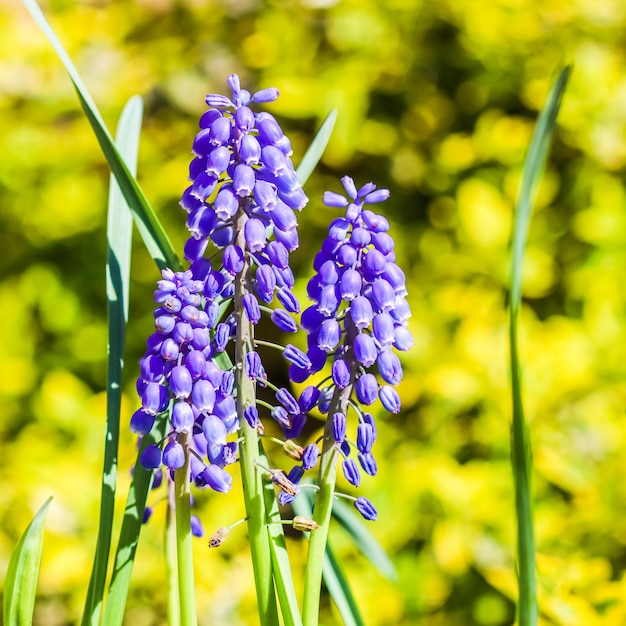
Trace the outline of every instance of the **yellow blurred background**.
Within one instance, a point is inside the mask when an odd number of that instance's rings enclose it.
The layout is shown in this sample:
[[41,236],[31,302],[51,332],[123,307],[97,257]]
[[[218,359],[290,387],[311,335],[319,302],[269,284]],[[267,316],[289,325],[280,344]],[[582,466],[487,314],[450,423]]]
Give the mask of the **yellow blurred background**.
[[[393,557],[400,579],[389,583],[360,557],[338,528],[333,539],[370,626],[502,626],[514,623],[515,521],[509,453],[510,400],[508,388],[506,318],[509,236],[521,167],[538,112],[557,73],[566,62],[574,66],[531,228],[525,273],[521,339],[527,412],[534,449],[540,624],[571,626],[626,624],[626,439],[624,435],[626,331],[625,285],[626,255],[626,4],[621,0],[133,0],[49,0],[42,5],[112,130],[129,96],[142,94],[146,108],[139,160],[139,182],[180,251],[185,238],[184,215],[176,203],[185,185],[191,144],[207,92],[226,93],[225,76],[236,71],[249,89],[278,86],[282,97],[269,107],[292,139],[296,165],[327,111],[336,107],[340,115],[329,148],[306,189],[312,203],[301,215],[302,247],[294,256],[302,295],[313,255],[334,212],[320,208],[323,189],[340,190],[338,178],[345,174],[392,189],[392,197],[383,207],[396,237],[399,262],[407,271],[416,347],[404,357],[403,410],[399,417],[379,413],[378,476],[363,482],[358,492],[373,499],[381,514],[371,530]],[[81,613],[96,539],[105,412],[106,306],[104,282],[107,167],[59,60],[18,0],[0,4],[0,379],[0,570],[4,571],[14,545],[36,510],[51,494],[35,623],[50,626],[76,623]],[[244,530],[241,526],[221,549],[209,551],[205,539],[195,542],[200,624],[256,624],[253,586]],[[162,504],[143,531],[126,621],[136,626],[165,623]],[[151,295],[157,270],[137,238],[133,259],[124,416],[138,407],[133,381],[151,323]],[[228,495],[199,494],[198,509],[208,533],[243,516],[237,489]],[[135,444],[125,420],[121,430],[119,505],[123,503]],[[291,542],[294,569],[300,576],[304,552],[297,538]],[[336,611],[326,602],[320,624],[340,624]]]

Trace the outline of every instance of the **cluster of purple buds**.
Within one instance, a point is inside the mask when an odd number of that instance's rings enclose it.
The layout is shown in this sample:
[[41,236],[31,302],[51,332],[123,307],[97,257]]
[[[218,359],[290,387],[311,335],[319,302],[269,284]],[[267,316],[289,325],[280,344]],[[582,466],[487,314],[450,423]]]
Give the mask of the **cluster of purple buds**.
[[[328,413],[334,390],[350,388],[361,406],[371,406],[378,398],[386,410],[397,414],[400,410],[400,398],[395,388],[401,381],[403,372],[400,361],[393,348],[404,352],[414,344],[407,326],[410,311],[404,274],[395,262],[394,241],[388,233],[389,224],[386,218],[367,207],[388,199],[389,191],[369,183],[357,190],[352,179],[346,176],[341,180],[348,197],[332,192],[325,192],[324,202],[328,207],[345,208],[345,216],[332,221],[325,241],[314,262],[315,276],[308,282],[307,291],[314,304],[302,313],[301,324],[308,334],[308,357],[311,363],[309,367],[291,365],[290,376],[295,382],[303,382],[324,368],[328,358],[332,359],[331,384],[321,389],[311,385],[303,391],[299,402],[309,410],[315,406],[323,413]],[[338,412],[331,416],[335,440],[344,457],[342,467],[345,478],[354,486],[360,485],[360,467],[366,474],[375,475],[378,468],[371,449],[377,434],[372,415],[354,403],[360,417],[355,441],[351,446],[346,437],[346,415]],[[357,508],[368,519],[375,515],[361,499]],[[358,465],[350,455],[353,446],[357,452]]]
[[181,440],[190,448],[190,478],[199,486],[209,486],[215,491],[226,492],[231,488],[232,478],[223,468],[237,460],[238,449],[235,441],[227,441],[227,436],[239,430],[233,393],[234,376],[232,371],[223,371],[213,360],[224,348],[220,332],[225,323],[218,322],[219,308],[215,298],[205,295],[214,293],[213,284],[224,280],[220,273],[209,270],[203,280],[195,279],[191,271],[177,272],[165,269],[153,295],[157,306],[154,315],[155,332],[147,339],[147,349],[140,363],[141,373],[136,385],[143,405],[131,417],[131,430],[141,437],[151,432],[158,417],[167,413],[169,421],[165,440],[148,446],[141,455],[140,462],[148,469],[158,469],[163,465],[173,472],[184,465],[185,451]]
[[[290,314],[300,312],[300,306],[293,292],[294,276],[289,264],[289,253],[299,246],[296,211],[303,208],[308,200],[297,178],[291,159],[291,144],[272,115],[266,112],[253,112],[249,105],[274,101],[279,95],[277,89],[267,88],[252,94],[241,88],[238,76],[232,73],[226,80],[232,91],[232,98],[214,94],[207,95],[206,101],[210,108],[200,118],[200,132],[196,135],[192,149],[195,156],[190,165],[190,185],[183,194],[180,204],[188,214],[187,225],[191,235],[185,246],[185,258],[191,262],[194,274],[202,275],[204,264],[203,256],[210,240],[221,250],[224,275],[234,277],[248,265],[254,269],[253,293],[248,294],[243,303],[249,320],[254,324],[260,319],[259,300],[270,304],[275,294],[282,307],[272,315],[273,322],[284,331],[295,332],[296,326]],[[237,241],[237,229],[243,230],[243,241]]]

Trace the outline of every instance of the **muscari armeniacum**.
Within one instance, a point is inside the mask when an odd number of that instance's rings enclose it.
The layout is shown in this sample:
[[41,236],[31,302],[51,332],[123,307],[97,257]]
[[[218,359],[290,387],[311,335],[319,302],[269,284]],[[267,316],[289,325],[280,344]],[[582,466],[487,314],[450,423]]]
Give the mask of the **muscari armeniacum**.
[[[155,291],[155,332],[148,338],[137,387],[142,407],[131,417],[131,430],[141,437],[150,432],[158,415],[170,420],[165,439],[145,449],[140,463],[156,472],[158,486],[163,465],[168,481],[189,455],[190,480],[197,486],[228,493],[233,482],[226,468],[238,460],[238,439],[244,424],[262,434],[267,416],[279,424],[287,440],[283,451],[300,462],[288,472],[269,470],[267,477],[280,488],[279,501],[285,505],[297,496],[304,473],[317,466],[319,441],[302,448],[292,441],[300,435],[309,411],[328,412],[335,389],[350,390],[348,401],[356,413],[357,429],[348,429],[348,411],[336,411],[327,418],[332,421],[335,444],[343,457],[343,475],[355,488],[360,482],[360,470],[350,453],[354,452],[361,470],[374,476],[377,465],[371,450],[376,436],[374,418],[358,405],[371,405],[378,397],[386,409],[397,414],[401,404],[395,388],[403,376],[400,361],[392,349],[407,350],[413,343],[406,326],[409,314],[404,276],[395,262],[394,247],[387,220],[367,207],[386,199],[390,193],[369,183],[357,191],[349,176],[341,179],[349,199],[328,191],[323,198],[327,206],[346,209],[345,217],[335,218],[314,264],[315,275],[308,284],[308,295],[315,303],[303,312],[301,322],[309,337],[306,353],[289,343],[281,348],[294,382],[303,383],[323,370],[329,357],[332,361],[330,384],[309,382],[297,399],[289,389],[276,387],[267,379],[253,331],[265,310],[280,331],[290,333],[298,330],[293,315],[300,312],[288,255],[298,247],[297,214],[308,202],[293,168],[290,142],[270,113],[253,111],[253,106],[275,100],[279,91],[268,88],[252,94],[242,89],[236,74],[227,78],[233,97],[211,94],[205,99],[209,107],[200,119],[200,129],[193,142],[188,186],[179,202],[187,214],[188,239],[184,252],[191,267],[182,273],[165,269]],[[376,508],[362,496],[354,504],[365,519],[376,520]],[[256,402],[256,385],[267,386],[275,392],[275,403]],[[225,369],[222,355],[233,354],[234,367]],[[194,519],[193,534],[202,534],[198,521]]]

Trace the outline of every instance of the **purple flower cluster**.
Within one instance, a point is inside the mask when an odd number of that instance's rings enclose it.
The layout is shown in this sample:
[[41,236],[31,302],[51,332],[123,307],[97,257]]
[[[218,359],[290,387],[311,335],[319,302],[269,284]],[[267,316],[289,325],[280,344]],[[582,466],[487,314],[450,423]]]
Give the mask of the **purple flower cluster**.
[[[314,261],[315,276],[308,282],[307,291],[314,304],[302,313],[301,324],[308,334],[308,356],[311,364],[308,368],[293,364],[290,369],[291,380],[302,382],[323,369],[328,357],[332,356],[331,385],[320,390],[314,386],[306,387],[299,401],[308,410],[316,405],[321,412],[328,412],[332,395],[336,389],[353,391],[359,404],[369,407],[379,398],[385,409],[393,413],[400,412],[400,398],[395,388],[401,381],[403,374],[401,362],[392,349],[406,351],[414,344],[407,325],[410,314],[404,273],[395,262],[394,241],[388,233],[389,224],[386,218],[367,207],[388,199],[389,191],[369,183],[357,190],[352,179],[346,176],[341,180],[348,197],[332,192],[325,192],[324,202],[328,207],[345,208],[345,216],[333,220],[329,228],[328,235]],[[356,435],[357,464],[350,456],[351,447],[346,438],[346,415],[338,412],[331,416],[335,440],[344,455],[342,467],[345,478],[356,487],[360,482],[360,468],[369,475],[375,475],[378,469],[371,449],[377,434],[373,416],[359,408],[359,422]]]
[[[223,249],[222,262],[225,273],[233,277],[241,272],[248,261],[254,269],[253,292],[247,296],[243,303],[250,322],[256,323],[260,316],[258,299],[269,304],[275,295],[284,308],[271,317],[282,330],[293,332],[297,329],[289,313],[299,313],[300,306],[293,292],[294,277],[289,264],[289,253],[298,247],[297,219],[294,211],[303,209],[308,200],[297,178],[291,159],[291,144],[272,115],[266,112],[253,112],[249,104],[270,102],[278,98],[278,90],[270,88],[251,94],[241,88],[238,76],[232,73],[226,80],[232,91],[232,99],[216,94],[207,95],[206,101],[210,108],[200,118],[200,132],[196,135],[192,149],[194,156],[189,169],[191,184],[184,192],[180,204],[188,214],[187,225],[191,235],[185,246],[185,258],[191,262],[194,275],[201,275],[206,262],[203,256],[210,240],[219,248]],[[243,247],[237,243],[237,230],[242,228],[245,243]],[[268,234],[273,233],[274,240],[269,240]]]
[[[147,447],[140,459],[145,468],[158,469],[162,464],[172,471],[184,466],[185,446],[189,446],[191,478],[196,484],[224,492],[231,488],[231,477],[223,468],[237,460],[238,444],[226,438],[239,429],[234,394],[235,372],[221,370],[214,358],[226,349],[234,333],[237,316],[233,315],[222,321],[223,309],[220,305],[235,294],[235,279],[245,273],[243,283],[253,288],[243,296],[241,304],[250,323],[257,324],[261,316],[260,302],[270,304],[275,294],[281,306],[272,310],[271,321],[285,333],[298,330],[292,315],[301,311],[293,291],[294,279],[288,256],[298,245],[296,210],[301,210],[308,201],[292,167],[290,142],[270,113],[254,113],[249,104],[271,102],[279,96],[273,87],[252,94],[242,89],[236,74],[227,77],[233,98],[211,94],[205,99],[210,108],[202,115],[192,149],[194,156],[189,169],[191,184],[184,192],[180,204],[188,214],[187,225],[191,235],[185,246],[185,258],[192,263],[189,271],[176,273],[166,269],[156,291],[155,332],[148,340],[137,386],[143,405],[132,417],[131,429],[141,437],[151,431],[158,415],[168,411],[171,426],[165,441]],[[271,414],[289,434],[298,434],[304,422],[304,415],[294,416],[288,390],[276,394],[279,404]],[[263,382],[266,376],[259,355],[248,346],[243,368],[252,380]],[[303,351],[288,345],[283,352],[287,361],[307,367],[311,365]],[[219,265],[204,257],[209,241],[222,251]],[[251,427],[259,426],[257,407],[249,406],[243,413]]]
[[223,468],[236,460],[238,451],[236,442],[227,442],[227,436],[239,429],[233,395],[234,376],[232,371],[222,371],[213,358],[223,350],[222,329],[230,330],[227,324],[218,323],[219,307],[215,299],[214,283],[224,282],[223,274],[210,270],[204,280],[195,279],[191,271],[177,273],[165,269],[153,295],[157,306],[154,315],[155,332],[148,338],[146,352],[140,363],[141,374],[136,384],[143,405],[131,417],[131,430],[141,437],[152,431],[157,416],[167,411],[172,417],[165,441],[147,447],[139,460],[147,469],[158,469],[162,464],[172,471],[184,466],[185,453],[181,440],[185,441],[191,452],[190,464],[191,478],[199,486],[209,486],[216,491],[225,492],[231,489],[232,478]]

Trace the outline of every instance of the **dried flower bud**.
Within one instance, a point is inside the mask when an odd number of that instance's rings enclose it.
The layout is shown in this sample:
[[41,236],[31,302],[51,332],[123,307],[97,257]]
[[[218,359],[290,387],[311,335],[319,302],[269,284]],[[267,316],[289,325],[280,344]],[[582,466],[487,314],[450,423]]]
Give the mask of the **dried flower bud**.
[[284,472],[280,470],[276,470],[271,473],[271,481],[280,487],[283,491],[289,495],[294,496],[298,494],[299,488],[294,483],[289,480]]
[[291,439],[289,439],[284,442],[283,447],[283,451],[286,455],[295,460],[299,461],[301,460],[304,449],[296,443]]
[[230,532],[227,527],[220,527],[210,538],[208,544],[209,548],[215,548],[220,546],[225,540],[228,536]]
[[301,516],[297,516],[293,518],[292,524],[294,529],[301,531],[310,531],[318,529],[319,525],[314,520]]

